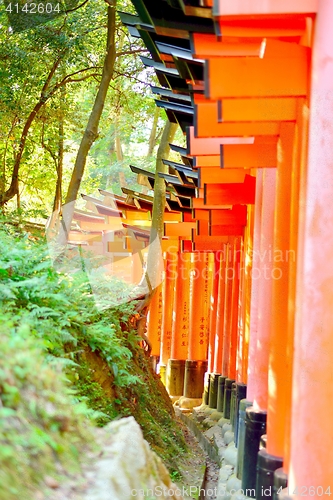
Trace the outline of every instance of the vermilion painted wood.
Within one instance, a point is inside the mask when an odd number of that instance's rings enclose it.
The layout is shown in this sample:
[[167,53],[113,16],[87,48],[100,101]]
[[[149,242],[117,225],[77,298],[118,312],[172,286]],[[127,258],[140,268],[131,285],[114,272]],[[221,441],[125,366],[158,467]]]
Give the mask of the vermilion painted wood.
[[210,204],[212,205],[207,204],[203,198],[192,198],[191,203],[193,209],[203,209],[207,210],[212,209],[225,209],[232,208],[232,204],[231,203],[221,204],[222,205]]
[[182,215],[182,222],[194,222],[196,221],[192,214],[189,212],[184,212]]
[[188,154],[192,156],[203,155],[218,155],[220,152],[220,146],[224,144],[224,145],[235,144],[251,144],[254,142],[254,138],[250,137],[228,137],[204,138],[205,139],[196,138],[194,134],[194,127],[188,127],[187,140]]
[[[224,99],[220,101],[210,101],[199,100],[194,103],[198,106],[197,111],[198,115],[196,119],[208,122],[208,118],[212,122],[234,122],[239,121],[243,122],[252,121],[295,121],[296,115],[297,98],[287,97],[272,97],[270,98],[252,98]],[[203,116],[206,115],[206,120]]]
[[[305,179],[305,169],[308,146],[308,107],[306,101],[299,101],[295,132],[295,140],[293,164],[293,170],[291,190],[291,207],[290,238],[289,245],[291,253],[296,256],[298,252],[299,219],[300,207],[300,188],[301,180]],[[284,454],[283,469],[288,474],[290,463],[290,441],[291,419],[291,412],[293,397],[292,383],[293,363],[292,354],[294,350],[295,317],[296,309],[297,269],[298,263],[296,257],[289,260],[289,284],[288,319],[287,357],[288,361],[285,377],[289,381],[286,394],[286,405],[287,409],[284,446]]]
[[182,213],[178,212],[165,212],[163,216],[163,217],[164,222],[172,222],[170,221],[177,222],[181,222],[182,220]]
[[[216,252],[214,252],[214,266],[213,285],[211,293],[210,308],[210,321],[209,330],[208,353],[208,367],[207,369],[208,373],[220,373],[214,368],[215,348],[217,329],[218,300],[219,278],[220,261]],[[217,350],[219,347],[217,344]]]
[[306,96],[308,87],[308,77],[309,49],[294,43],[289,43],[272,40],[267,40],[266,49],[263,58],[238,58],[234,57],[222,58],[211,58],[206,61],[206,69],[207,73],[205,95],[211,99],[216,99],[232,97],[261,97]]
[[306,30],[306,18],[302,15],[288,17],[277,16],[267,17],[248,17],[244,16],[230,17],[215,17],[220,35],[218,38],[224,40],[231,38],[239,41],[260,38],[272,38],[298,43]]
[[274,388],[269,386],[268,400],[267,431],[267,450],[270,454],[283,457],[284,451],[285,428],[287,411],[287,400],[288,385],[292,382],[286,378],[287,346],[287,336],[289,297],[289,261],[291,257],[289,244],[290,236],[290,206],[292,173],[295,167],[293,163],[294,157],[295,124],[282,124],[279,148],[280,152],[277,173],[277,178],[275,212],[274,243],[273,252],[282,257],[273,261],[275,277],[272,281],[272,311],[270,317],[270,335],[269,344],[270,348],[269,359],[269,380],[275,380]]
[[196,229],[196,223],[194,222],[180,222],[176,223],[165,223],[164,226],[164,236],[168,236],[172,237],[179,236],[188,237],[190,238],[192,234],[192,229]]
[[219,167],[207,167],[199,169],[199,188],[203,188],[204,184],[213,183],[243,182],[246,174],[250,174],[250,169],[222,169]]
[[194,211],[193,209],[194,216],[196,220],[201,220],[206,221],[208,222],[210,218],[210,212],[209,210],[205,210],[195,209]]
[[223,339],[222,371],[222,375],[229,376],[229,361],[230,357],[231,335],[231,315],[232,293],[232,288],[234,276],[233,261],[233,249],[234,243],[232,238],[227,245],[226,257],[225,278],[225,288],[224,311]]
[[204,236],[196,235],[193,242],[194,248],[197,251],[222,251],[223,247],[223,244],[227,242],[228,240],[228,235],[215,237],[209,236]]
[[237,339],[238,335],[239,302],[240,273],[241,249],[241,239],[236,237],[234,242],[233,261],[233,271],[231,304],[231,308],[230,312],[231,316],[230,333],[230,344],[229,359],[228,376],[232,379],[237,380],[236,366],[237,352],[237,347],[238,343]]
[[205,168],[218,167],[225,169],[235,169],[239,168],[243,169],[258,168],[269,168],[277,166],[277,138],[266,136],[267,142],[261,142],[256,136],[254,144],[221,145],[219,153],[219,156],[215,155],[197,155],[195,163],[197,168]]
[[205,203],[209,205],[228,203],[233,205],[242,204],[253,204],[255,200],[255,177],[246,175],[243,183],[215,184],[206,184],[204,188],[205,193],[204,198]]
[[209,222],[206,220],[198,220],[197,223],[196,230],[196,234],[203,235],[209,235],[210,228],[209,227]]
[[194,58],[203,59],[216,56],[218,57],[225,56],[248,56],[259,57],[261,48],[262,41],[261,39],[250,42],[245,41],[242,43],[232,41],[220,42],[215,35],[194,33],[192,37],[192,53]]
[[221,167],[220,155],[220,151],[215,155],[197,155],[194,159],[194,165],[196,168],[211,167]]
[[213,118],[209,115],[201,112],[199,104],[195,113],[195,136],[203,138],[208,137],[212,137],[245,136],[268,135],[277,136],[279,133],[280,122],[274,121],[266,121],[258,122],[254,121],[250,122],[224,122],[220,123],[214,122]]
[[225,288],[225,277],[226,257],[225,259],[226,251],[226,244],[221,243],[220,251],[216,253],[217,259],[219,263],[218,295],[217,304],[216,332],[215,336],[214,357],[214,373],[221,373],[222,369],[223,343],[224,310]]
[[[247,394],[249,401],[254,401],[256,390],[256,386],[255,365],[257,349],[258,321],[259,321],[258,314],[259,291],[260,289],[258,276],[252,280],[251,295],[250,318],[249,356],[248,361],[248,371]],[[252,276],[256,276],[253,273],[260,269],[260,251],[261,229],[262,206],[263,192],[263,175],[265,171],[261,169],[258,169],[256,177],[256,196],[254,208],[253,246],[251,259],[252,263]]]
[[235,0],[231,1],[219,0],[215,0],[213,11],[214,16],[238,16],[261,15],[284,14],[315,14],[318,10],[318,0],[255,0],[257,1],[249,0]]
[[192,274],[191,278],[192,284],[191,295],[190,318],[189,340],[188,353],[188,359],[193,360],[207,360],[207,354],[209,334],[210,317],[210,304],[211,292],[213,285],[213,277],[214,257],[213,253],[200,252],[192,255]]
[[236,205],[230,210],[212,210],[208,213],[210,213],[210,222],[209,220],[211,226],[226,225],[230,224],[233,225],[241,225],[245,226],[247,223],[247,205]]
[[163,305],[162,330],[160,356],[160,362],[162,365],[166,365],[170,357],[171,350],[172,330],[172,325],[173,309],[177,307],[175,300],[175,294],[174,292],[176,283],[177,269],[177,253],[167,253],[165,257],[165,279],[163,283]]
[[191,252],[193,249],[193,244],[191,240],[182,240],[182,246],[181,251],[184,252]]
[[272,251],[273,245],[274,219],[276,184],[276,170],[266,170],[263,174],[263,188],[262,207],[260,233],[260,244],[259,251],[252,269],[252,279],[257,281],[259,287],[258,294],[258,309],[257,332],[255,351],[255,358],[251,360],[251,376],[249,373],[249,380],[251,377],[251,385],[253,392],[253,400],[256,407],[267,411],[268,393],[268,361],[270,346],[270,329],[272,313],[272,289],[274,278],[274,255]]
[[[304,487],[305,499],[309,500],[313,491],[309,487],[314,485],[317,498],[321,495],[321,488],[328,493],[328,486],[332,494],[333,460],[333,449],[330,445],[332,433],[331,406],[329,402],[333,400],[332,368],[333,364],[333,338],[332,334],[333,314],[332,274],[333,264],[333,243],[332,232],[328,227],[333,219],[333,191],[332,186],[333,140],[332,122],[333,108],[333,32],[332,28],[333,4],[330,0],[322,0],[319,5],[319,12],[316,20],[311,85],[308,158],[304,180],[306,189],[301,189],[300,207],[301,211],[299,237],[297,293],[296,307],[298,312],[296,317],[293,374],[292,424],[291,433],[291,457],[288,482],[292,492],[301,483]],[[311,431],[319,421],[323,440],[319,443],[315,436]],[[311,406],[316,412],[308,411],[309,407],[306,403],[306,394],[311,394]],[[302,494],[299,489],[298,497]]]
[[190,301],[190,282],[191,260],[191,253],[181,253],[178,258],[177,269],[176,294],[175,299],[177,306],[173,314],[171,352],[171,359],[185,360],[187,359],[188,345],[189,321]]
[[161,244],[161,248],[162,252],[172,252],[174,253],[179,251],[180,250],[180,246],[179,239],[177,238],[163,238]]
[[226,235],[235,236],[242,236],[244,233],[244,226],[242,225],[230,224],[226,225],[215,225],[210,227],[210,236],[222,236]]

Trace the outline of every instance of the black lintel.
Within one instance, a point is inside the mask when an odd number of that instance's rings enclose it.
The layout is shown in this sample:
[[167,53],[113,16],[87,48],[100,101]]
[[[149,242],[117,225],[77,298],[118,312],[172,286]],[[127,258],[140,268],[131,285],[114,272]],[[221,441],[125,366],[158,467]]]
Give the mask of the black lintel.
[[144,56],[140,56],[140,58],[142,62],[145,66],[154,68],[154,69],[167,75],[180,77],[177,69],[175,68],[170,68],[166,67],[163,63],[159,63],[155,61],[154,60]]
[[212,20],[198,17],[185,15],[182,10],[176,9],[170,6],[167,2],[163,1],[160,2],[156,0],[131,0],[142,20],[148,24],[151,18],[155,26],[166,27],[183,30],[184,31],[204,33],[214,33],[214,24]]
[[160,100],[156,99],[155,102],[157,106],[162,108],[167,109],[176,113],[180,113],[189,115],[193,116],[194,112],[194,108],[192,106],[188,106],[181,104],[175,103],[169,102],[171,101]]
[[166,98],[172,102],[175,101],[184,101],[184,103],[188,103],[191,104],[192,100],[190,95],[182,94],[180,93],[178,94],[169,89],[159,87],[151,86],[151,90],[155,95],[159,95],[165,98]]
[[198,171],[195,171],[190,168],[189,167],[182,164],[177,163],[170,160],[163,159],[162,162],[166,165],[173,168],[178,171],[183,172],[187,177],[195,179],[198,179]]
[[138,174],[144,175],[149,178],[151,178],[155,180],[155,173],[153,173],[147,170],[142,169],[138,167],[131,165],[129,165],[132,172]]
[[187,148],[182,147],[171,143],[169,143],[170,149],[182,155],[183,156],[188,156],[187,153]]
[[175,45],[171,45],[166,43],[156,41],[156,46],[159,52],[164,54],[181,57],[187,60],[193,60],[193,58],[191,50],[182,48]]

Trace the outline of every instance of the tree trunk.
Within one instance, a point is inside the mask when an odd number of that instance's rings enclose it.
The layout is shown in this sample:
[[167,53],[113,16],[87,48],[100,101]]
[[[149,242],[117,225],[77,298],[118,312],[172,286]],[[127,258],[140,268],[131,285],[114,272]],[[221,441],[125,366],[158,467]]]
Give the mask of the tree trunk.
[[64,145],[64,106],[66,91],[65,87],[62,87],[61,92],[60,114],[59,119],[58,132],[59,134],[58,145],[57,166],[56,164],[57,173],[57,177],[55,194],[53,206],[53,213],[58,215],[61,213],[62,199],[62,191],[63,169]]
[[154,187],[154,197],[152,215],[152,221],[147,262],[146,274],[145,278],[150,292],[149,302],[151,300],[153,292],[160,282],[161,262],[160,263],[161,251],[161,243],[164,232],[164,213],[166,201],[166,188],[164,179],[158,176],[158,172],[165,173],[169,170],[162,160],[168,158],[170,150],[169,144],[173,139],[178,125],[168,121],[164,128],[156,159],[156,173]]
[[107,50],[104,62],[101,80],[90,116],[83,136],[80,144],[70,182],[63,210],[63,214],[62,229],[59,235],[58,243],[62,246],[66,244],[74,212],[74,203],[77,198],[86,163],[86,160],[91,147],[98,136],[98,128],[109,86],[113,73],[116,55],[115,42],[116,22],[115,18],[116,8],[116,0],[110,0],[107,12],[108,20],[107,43]]
[[52,79],[61,61],[62,57],[59,57],[54,63],[49,73],[45,83],[42,89],[40,98],[31,112],[24,126],[21,136],[18,150],[15,158],[12,175],[11,183],[7,191],[0,196],[0,206],[4,205],[11,199],[18,194],[19,176],[19,170],[28,134],[32,124],[35,118],[50,96],[47,92]]
[[157,131],[158,119],[160,115],[160,110],[156,105],[154,116],[153,123],[150,135],[149,142],[147,157],[148,159],[151,155],[152,156],[154,148],[156,144],[157,138]]

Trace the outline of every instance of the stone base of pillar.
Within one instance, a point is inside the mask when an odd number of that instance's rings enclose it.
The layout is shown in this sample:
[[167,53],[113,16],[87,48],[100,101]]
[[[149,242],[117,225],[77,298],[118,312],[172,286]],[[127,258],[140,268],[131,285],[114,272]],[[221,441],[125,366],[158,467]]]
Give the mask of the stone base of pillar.
[[281,468],[283,464],[283,458],[271,455],[264,448],[259,451],[257,459],[257,467],[256,490],[256,500],[273,500],[274,473],[276,470]]
[[288,485],[288,476],[283,469],[284,468],[280,468],[274,471],[274,477],[273,496],[273,500],[279,500],[279,492],[281,492],[281,488],[283,489],[287,487]]
[[186,360],[185,367],[184,392],[184,397],[189,398],[201,399],[204,389],[204,381],[205,373],[207,369],[207,361],[197,360]]
[[218,381],[218,386],[217,405],[217,411],[219,412],[223,412],[224,397],[225,385],[225,381],[227,377],[220,375]]
[[217,409],[217,404],[218,386],[218,382],[220,374],[215,373],[211,373],[210,376],[209,398],[209,407],[212,408]]
[[242,475],[244,455],[245,433],[245,426],[246,408],[252,406],[253,402],[246,399],[240,400],[239,411],[238,439],[237,445],[238,451],[238,457],[236,471],[237,477],[242,480]]
[[177,396],[177,398],[183,396],[184,383],[185,365],[185,360],[168,359],[168,362],[166,376],[166,387],[168,392],[170,396]]
[[[245,430],[244,453],[242,472],[242,489],[244,490],[255,491],[256,485],[256,468],[257,458],[260,447],[260,439],[262,435],[266,433],[266,429],[267,411],[255,409],[253,406],[246,409]],[[251,494],[247,496],[255,497],[255,494]]]
[[159,368],[159,372],[161,380],[164,386],[166,386],[166,373],[167,367],[166,365],[162,365],[160,364]]
[[196,407],[200,406],[202,403],[202,398],[190,398],[185,396],[181,396],[183,397],[179,398],[178,403],[179,408],[183,409],[187,409],[191,410]]
[[231,400],[231,396],[232,384],[236,381],[233,379],[226,378],[225,383],[224,397],[223,410],[224,418],[230,419]]

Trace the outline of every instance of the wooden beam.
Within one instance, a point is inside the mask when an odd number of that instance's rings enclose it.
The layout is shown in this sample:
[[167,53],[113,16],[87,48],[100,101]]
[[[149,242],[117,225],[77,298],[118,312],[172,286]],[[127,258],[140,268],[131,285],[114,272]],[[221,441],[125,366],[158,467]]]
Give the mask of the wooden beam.
[[307,96],[308,86],[309,49],[301,45],[271,40],[267,40],[265,55],[261,58],[243,58],[235,57],[221,58],[217,57],[208,59],[205,63],[206,76],[205,83],[205,96],[211,99],[218,99],[232,97],[278,97]]
[[229,204],[233,205],[240,204],[254,204],[255,200],[255,184],[256,178],[247,174],[243,183],[215,184],[204,184],[204,202],[209,205],[220,204]]
[[219,0],[215,0],[214,4],[213,13],[214,16],[238,16],[261,15],[284,14],[313,14],[317,12],[318,8],[318,0],[236,0],[231,1]]
[[199,138],[195,137],[194,132],[194,127],[187,127],[187,146],[188,152],[191,156],[202,155],[213,155],[219,154],[220,150],[220,146],[224,144],[252,144],[254,141],[254,137],[229,137],[203,138]]

